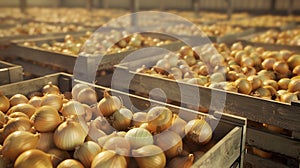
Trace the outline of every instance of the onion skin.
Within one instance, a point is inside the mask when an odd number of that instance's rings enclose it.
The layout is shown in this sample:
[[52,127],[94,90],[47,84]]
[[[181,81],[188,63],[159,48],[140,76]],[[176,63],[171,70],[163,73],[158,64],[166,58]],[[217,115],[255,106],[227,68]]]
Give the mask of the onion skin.
[[63,104],[61,111],[61,112],[64,117],[68,117],[72,115],[76,115],[81,116],[85,115],[85,110],[83,105],[77,101],[73,100],[68,101],[67,103]]
[[13,161],[23,152],[27,150],[36,148],[39,139],[39,135],[37,133],[36,135],[29,132],[21,131],[16,131],[12,133],[4,140],[3,146],[2,153],[4,157],[12,161]]
[[51,155],[49,155],[45,153],[42,151],[36,149],[32,149],[23,153],[19,156],[14,164],[14,167],[17,168],[29,168],[27,167],[36,168],[52,168],[53,166],[51,160]]
[[152,134],[147,130],[143,128],[133,128],[126,133],[125,138],[125,139],[129,141],[130,143],[131,148],[135,149],[138,148],[143,147],[141,146],[149,145],[153,144],[154,141],[153,140]]
[[21,94],[16,94],[10,98],[9,101],[11,106],[14,106],[19,104],[23,104],[28,102],[28,98],[25,96]]
[[183,143],[181,138],[176,132],[170,131],[165,131],[161,133],[156,135],[155,138],[155,144],[161,148],[164,152],[167,158],[169,159],[174,157],[180,155],[183,149]]
[[74,158],[79,159],[84,166],[86,167],[90,167],[92,162],[92,161],[97,154],[101,152],[101,147],[96,143],[92,141],[88,141],[83,144],[77,147],[76,148],[74,154]]
[[55,147],[53,136],[53,132],[48,132],[50,133],[40,133],[40,137],[36,148],[45,152],[46,152],[52,148]]
[[133,113],[128,109],[124,107],[120,109],[116,111],[115,111],[111,117],[111,124],[116,130],[121,131],[127,131],[129,129],[133,115]]
[[64,150],[74,150],[76,146],[83,144],[86,136],[87,136],[87,133],[80,123],[71,120],[67,120],[59,125],[57,129],[55,130],[54,135],[54,142],[57,147]]
[[59,168],[84,168],[84,167],[79,161],[72,159],[68,159],[63,161],[56,167]]
[[212,130],[210,125],[203,119],[195,119],[190,121],[189,121],[186,126],[185,129],[186,136],[187,140],[188,140],[195,143],[203,145],[207,144],[211,139],[212,137]]
[[44,95],[49,94],[58,94],[56,95],[60,94],[60,90],[59,90],[58,86],[52,84],[52,82],[49,82],[48,84],[43,87],[42,92]]
[[130,148],[131,150],[130,143],[123,137],[116,136],[111,138],[110,138],[106,140],[103,146],[103,150],[110,150],[115,151],[116,154],[124,156],[130,156],[130,150],[131,152]]
[[151,132],[158,133],[163,131],[167,129],[171,126],[172,122],[172,113],[168,108],[160,106],[155,107],[151,108],[147,114],[148,127],[146,128]]
[[104,91],[104,96],[100,101],[98,104],[98,109],[99,109],[101,113],[97,115],[109,116],[112,115],[115,111],[119,109],[118,104],[114,98],[110,95],[109,94],[107,90]]
[[8,110],[10,106],[9,100],[5,95],[4,96],[0,90],[0,111],[4,112],[4,113]]
[[236,79],[235,83],[237,87],[239,93],[247,94],[247,95],[251,93],[252,89],[252,85],[248,80],[244,78],[241,78],[237,80]]
[[62,104],[63,100],[63,96],[62,95],[52,94],[46,94],[43,98],[41,104],[41,106],[46,106],[46,105],[54,107],[57,111],[60,111],[61,108],[63,103]]
[[97,103],[97,96],[95,90],[89,87],[87,88],[85,88],[80,91],[79,92],[77,96],[77,99],[76,100],[81,103],[89,105],[92,105]]
[[12,119],[9,119],[9,121],[7,123],[4,127],[3,131],[3,135],[2,135],[4,139],[10,134],[16,131],[28,131],[28,132],[30,131],[32,126],[32,122],[29,119],[25,118],[16,118]]
[[35,107],[29,104],[19,104],[15,106],[14,106],[8,110],[7,115],[9,115],[15,112],[22,112],[28,116],[29,118],[35,113],[36,109]]
[[148,168],[154,168],[152,167],[159,168],[164,168],[166,165],[166,158],[164,153],[162,149],[155,145],[147,145],[135,150],[132,150],[132,154],[135,159],[136,160],[139,167]]
[[33,125],[36,130],[40,132],[51,132],[55,130],[58,125],[62,122],[62,120],[58,112],[54,107],[50,106],[43,106],[39,108],[38,108],[35,113],[31,118],[32,122],[33,120]]
[[125,157],[123,156],[118,155],[113,151],[108,151],[110,150],[101,152],[95,156],[92,162],[91,167],[92,168],[112,167],[125,168],[127,167],[127,162]]
[[293,79],[295,80],[291,80],[288,85],[288,91],[293,93],[294,92],[300,91],[300,79]]
[[176,157],[169,161],[168,165],[166,166],[169,168],[190,168],[193,164],[194,159],[194,155],[192,154],[187,155],[189,156],[180,156]]
[[31,98],[28,102],[28,104],[29,104],[37,108],[41,106],[42,98],[43,97],[39,97],[35,96]]

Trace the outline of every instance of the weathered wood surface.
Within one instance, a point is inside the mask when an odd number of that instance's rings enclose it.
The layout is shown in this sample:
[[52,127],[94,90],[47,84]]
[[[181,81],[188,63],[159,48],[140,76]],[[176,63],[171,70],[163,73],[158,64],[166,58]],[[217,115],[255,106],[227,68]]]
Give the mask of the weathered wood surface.
[[252,154],[247,153],[245,156],[245,161],[244,167],[247,168],[290,168],[290,167],[281,163],[273,161],[268,159],[262,158]]
[[2,61],[0,61],[0,85],[22,81],[23,79],[23,68],[21,66],[9,63]]

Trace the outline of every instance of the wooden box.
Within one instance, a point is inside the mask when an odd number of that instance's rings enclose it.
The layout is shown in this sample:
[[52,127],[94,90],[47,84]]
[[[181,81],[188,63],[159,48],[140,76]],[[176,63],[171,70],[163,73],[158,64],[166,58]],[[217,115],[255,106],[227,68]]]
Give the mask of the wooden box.
[[[242,167],[243,156],[245,151],[244,142],[245,144],[245,132],[246,120],[242,118],[229,115],[225,114],[222,115],[218,113],[214,116],[205,114],[182,108],[172,105],[162,103],[133,95],[110,89],[111,93],[121,98],[125,107],[134,104],[135,106],[134,108],[142,109],[146,109],[154,105],[164,105],[173,111],[171,112],[185,114],[182,116],[188,116],[192,114],[194,115],[207,116],[211,124],[218,122],[213,134],[212,142],[204,146],[205,153],[195,164],[194,162],[194,167],[206,167],[211,168],[222,167],[226,168],[233,167]],[[6,85],[0,86],[0,90],[9,97],[17,93],[21,93],[26,95],[32,92],[36,91],[40,91],[43,86],[50,82],[59,86],[62,92],[66,91],[70,91],[72,87],[72,76],[64,73],[59,73],[34,79]],[[103,91],[108,88],[95,85],[93,85],[98,95],[99,99],[102,98]]]
[[0,85],[2,85],[16,82],[24,80],[23,79],[23,68],[21,66],[12,64],[7,62],[1,61],[0,62]]

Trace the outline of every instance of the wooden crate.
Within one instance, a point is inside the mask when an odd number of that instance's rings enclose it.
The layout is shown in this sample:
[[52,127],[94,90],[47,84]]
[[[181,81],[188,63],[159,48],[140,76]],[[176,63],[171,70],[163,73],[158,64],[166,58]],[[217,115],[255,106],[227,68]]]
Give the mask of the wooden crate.
[[[151,68],[163,55],[159,56],[150,57],[147,59],[139,60],[127,63],[116,65],[115,73],[119,76],[125,76],[122,82],[115,79],[113,88],[116,89],[133,93],[138,93],[144,96],[148,96],[151,90],[158,88],[162,90],[166,96],[167,99],[172,102],[191,105],[198,103],[199,107],[211,110],[215,110],[234,115],[244,117],[258,124],[260,126],[248,126],[247,133],[246,143],[251,146],[254,146],[267,151],[290,157],[300,163],[300,138],[299,134],[300,130],[300,102],[292,102],[291,104],[259,98],[237,93],[227,92],[221,90],[194,85],[164,78],[160,78],[142,73],[137,73],[135,70],[143,65]],[[263,123],[279,127],[289,132],[281,134],[267,130],[263,127]],[[225,102],[214,102],[212,107],[213,97],[218,96]],[[199,93],[200,97],[195,96],[195,92]],[[155,98],[159,100],[164,99],[156,96]],[[184,89],[183,93],[180,89]],[[192,98],[193,102],[189,102]]]
[[[244,141],[245,143],[245,134],[246,120],[242,118],[224,114],[215,113],[219,115],[213,116],[209,115],[182,108],[172,105],[166,104],[156,101],[151,100],[133,95],[110,89],[111,93],[121,98],[125,107],[133,103],[136,106],[133,108],[143,109],[147,109],[152,106],[159,105],[163,105],[171,109],[175,113],[180,113],[184,117],[199,115],[208,117],[211,124],[219,122],[213,134],[212,142],[202,148],[207,152],[193,165],[196,167],[209,167],[213,168],[218,167],[224,167],[224,168],[233,166],[237,167],[241,167],[245,150]],[[0,86],[0,90],[9,97],[15,94],[20,93],[26,95],[32,92],[36,91],[40,91],[43,86],[50,82],[59,86],[62,92],[71,90],[73,80],[71,75],[63,73],[58,73],[56,74],[50,75],[34,79],[6,85]],[[99,86],[93,85],[98,95],[99,99],[102,98],[103,91],[108,88]]]
[[23,79],[23,68],[21,66],[9,63],[4,61],[0,61],[0,85],[2,85],[16,82],[24,80]]

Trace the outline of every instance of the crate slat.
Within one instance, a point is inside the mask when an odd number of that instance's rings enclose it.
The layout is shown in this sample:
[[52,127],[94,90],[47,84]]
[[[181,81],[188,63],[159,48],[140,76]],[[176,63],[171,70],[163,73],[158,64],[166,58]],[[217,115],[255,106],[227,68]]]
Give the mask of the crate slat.
[[0,61],[0,85],[22,81],[23,79],[23,68],[21,66],[9,63],[4,61]]

